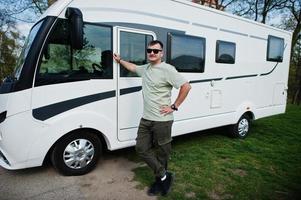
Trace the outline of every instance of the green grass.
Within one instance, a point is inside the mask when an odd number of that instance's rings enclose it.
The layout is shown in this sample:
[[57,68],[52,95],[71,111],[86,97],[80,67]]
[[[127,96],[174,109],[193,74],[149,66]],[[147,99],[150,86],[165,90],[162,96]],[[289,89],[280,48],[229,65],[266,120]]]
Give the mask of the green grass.
[[[173,142],[173,151],[169,165],[169,169],[175,173],[176,177],[171,193],[166,197],[159,197],[159,199],[239,199],[301,199],[301,106],[288,105],[286,114],[271,117],[258,120],[254,122],[249,136],[244,140],[230,138],[224,135],[226,129],[217,129],[176,137]],[[134,169],[135,179],[141,183],[140,187],[145,187],[150,185],[154,178],[150,169],[146,166]]]

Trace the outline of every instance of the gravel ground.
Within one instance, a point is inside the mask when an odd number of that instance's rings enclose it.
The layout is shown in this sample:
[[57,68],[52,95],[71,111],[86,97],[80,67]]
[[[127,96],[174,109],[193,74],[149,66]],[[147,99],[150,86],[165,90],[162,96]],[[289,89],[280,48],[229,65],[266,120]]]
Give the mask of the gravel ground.
[[130,161],[120,156],[109,155],[100,160],[96,168],[88,174],[83,176],[69,177],[63,176],[54,170],[51,165],[40,167],[21,170],[11,171],[6,170],[0,167],[0,200],[19,200],[23,199],[38,200],[68,199],[85,200],[132,200],[152,200],[157,198],[147,196],[146,189],[142,190],[137,189],[136,186],[140,183],[133,181],[134,174],[131,169],[136,168],[139,164]]

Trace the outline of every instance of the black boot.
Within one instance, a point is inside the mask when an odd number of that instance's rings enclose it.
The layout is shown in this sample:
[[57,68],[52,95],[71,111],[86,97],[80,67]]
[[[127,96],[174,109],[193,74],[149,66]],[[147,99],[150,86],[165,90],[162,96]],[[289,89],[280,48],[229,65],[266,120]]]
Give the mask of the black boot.
[[152,183],[151,187],[148,189],[147,194],[150,196],[154,196],[158,194],[162,191],[161,179],[158,177],[156,177],[156,179],[154,183]]
[[170,172],[166,172],[166,176],[165,180],[161,181],[162,189],[161,194],[162,196],[166,196],[169,192],[171,188],[174,178],[174,175]]

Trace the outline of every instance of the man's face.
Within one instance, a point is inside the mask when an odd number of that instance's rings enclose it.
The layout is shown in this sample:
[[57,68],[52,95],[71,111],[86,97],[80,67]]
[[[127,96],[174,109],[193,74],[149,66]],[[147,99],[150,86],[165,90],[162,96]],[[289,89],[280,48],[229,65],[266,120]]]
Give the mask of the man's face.
[[147,49],[147,57],[150,62],[156,64],[160,63],[163,56],[163,51],[160,45],[161,44],[156,44],[154,45],[148,46]]

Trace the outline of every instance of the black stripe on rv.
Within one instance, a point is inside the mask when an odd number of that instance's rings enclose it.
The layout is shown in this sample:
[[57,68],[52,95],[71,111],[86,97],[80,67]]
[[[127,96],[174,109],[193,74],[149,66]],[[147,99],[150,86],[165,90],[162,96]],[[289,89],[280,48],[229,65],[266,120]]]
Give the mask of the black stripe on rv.
[[259,75],[256,74],[253,74],[249,75],[245,75],[239,76],[227,77],[226,80],[235,79],[244,78],[255,77]]
[[128,88],[120,89],[120,95],[123,95],[136,92],[140,91],[142,88],[142,86],[135,86],[137,87],[132,87]]
[[[213,78],[211,79],[192,80],[188,82],[191,84],[196,83],[210,82],[213,81],[220,81],[224,78]],[[253,75],[249,75],[237,76],[229,77],[225,78],[225,80],[236,79],[242,78],[253,77],[257,76],[257,74],[251,74]]]
[[260,76],[265,76],[271,74],[276,68],[278,64],[278,61],[277,63],[273,69],[269,72],[260,74]]
[[197,80],[193,80],[189,81],[190,84],[197,83],[206,82],[215,81],[219,81],[223,79],[221,78],[215,78],[211,79],[207,79]]
[[97,101],[102,100],[116,96],[116,91],[107,91],[109,92],[105,92],[86,96],[68,100],[49,105],[42,107],[34,109],[33,110],[33,117],[39,120],[43,121],[48,119],[59,114],[67,111],[80,106]]
[[[246,78],[260,76],[265,76],[271,74],[276,68],[278,64],[278,62],[271,71],[266,73],[258,74],[243,75],[239,76],[226,77],[225,80],[230,80],[235,79]],[[214,81],[219,81],[223,79],[224,78],[211,78],[213,79],[209,79],[193,80],[189,81],[190,84],[197,83],[207,82]]]

